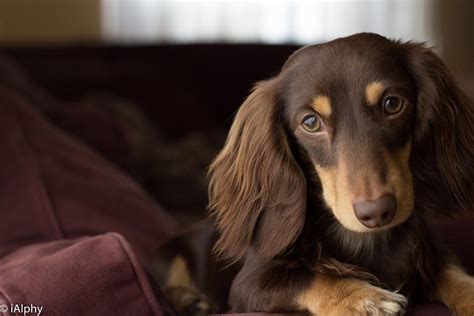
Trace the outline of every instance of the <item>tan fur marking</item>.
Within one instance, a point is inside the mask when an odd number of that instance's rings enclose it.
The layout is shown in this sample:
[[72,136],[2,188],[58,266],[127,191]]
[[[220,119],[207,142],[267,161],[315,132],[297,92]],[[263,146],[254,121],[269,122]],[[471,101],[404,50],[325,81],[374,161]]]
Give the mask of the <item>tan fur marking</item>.
[[408,143],[405,148],[404,148],[393,156],[385,152],[384,155],[387,163],[388,181],[388,186],[394,194],[398,203],[397,212],[393,220],[393,221],[389,227],[392,227],[405,221],[412,213],[414,205],[414,189],[412,176],[409,165],[409,161],[412,143]]
[[366,87],[365,93],[367,104],[372,106],[377,104],[379,101],[381,96],[382,96],[384,89],[384,85],[380,82],[376,81],[371,83]]
[[373,315],[396,315],[403,310],[403,307],[406,303],[406,299],[402,296],[392,292],[373,286],[366,282],[357,279],[347,278],[339,278],[332,276],[321,274],[316,277],[311,286],[298,297],[296,301],[297,305],[302,309],[306,309],[314,315],[336,316],[343,315],[364,315],[368,314]]
[[323,168],[317,165],[315,167],[321,182],[323,190],[323,196],[325,201],[335,216],[345,227],[354,231],[362,232],[367,230],[357,219],[353,210],[352,201],[353,194],[348,185],[347,163],[344,161],[340,161],[337,167],[327,168]]
[[437,297],[459,316],[470,316],[474,315],[474,277],[468,275],[458,265],[447,265],[445,269],[442,272],[439,281],[437,291]]
[[[398,207],[397,212],[391,224],[380,229],[386,229],[402,223],[410,216],[413,209],[414,197],[412,176],[409,167],[409,160],[411,149],[411,142],[406,147],[394,155],[383,153],[387,166],[388,178],[386,183],[379,183],[378,171],[370,167],[370,164],[350,169],[353,170],[349,175],[348,167],[350,163],[350,159],[341,154],[337,167],[323,168],[315,164],[315,168],[322,184],[324,200],[335,216],[345,227],[353,231],[360,232],[365,232],[374,229],[369,229],[362,225],[356,217],[353,208],[353,202],[354,197],[364,196],[368,199],[374,199],[386,192],[391,192],[396,196]],[[352,185],[349,185],[349,177],[352,177]]]
[[176,256],[171,263],[168,272],[168,278],[166,284],[163,289],[166,296],[177,310],[179,315],[185,314],[191,308],[199,310],[199,315],[208,315],[210,306],[205,297],[200,292],[198,288],[193,281],[187,262],[182,256]]
[[193,282],[191,276],[186,260],[181,256],[176,256],[172,261],[170,265],[168,278],[166,284],[167,287],[178,287],[193,288],[195,287]]
[[316,112],[326,117],[330,116],[332,112],[331,103],[329,97],[320,95],[321,96],[318,96],[313,99],[312,106]]

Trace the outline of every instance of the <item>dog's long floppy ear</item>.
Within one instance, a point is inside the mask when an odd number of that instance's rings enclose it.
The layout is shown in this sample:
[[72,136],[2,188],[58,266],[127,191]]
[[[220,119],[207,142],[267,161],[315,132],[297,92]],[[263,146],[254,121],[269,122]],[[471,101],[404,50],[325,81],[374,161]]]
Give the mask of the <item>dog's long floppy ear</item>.
[[250,246],[259,254],[266,257],[273,257],[281,253],[297,239],[304,223],[306,200],[306,182],[304,174],[293,157],[279,106],[279,84],[277,78],[258,84],[239,110],[231,128],[225,146],[210,167],[209,206],[216,219],[220,235],[215,248],[218,255],[228,259],[237,260],[242,257]]
[[417,123],[415,129],[415,141],[419,143],[412,148],[419,151],[418,160],[413,174],[424,183],[422,187],[431,187],[432,191],[438,191],[438,194],[426,194],[425,202],[436,212],[447,212],[456,209],[463,211],[472,204],[474,171],[474,106],[457,86],[452,76],[446,66],[438,56],[430,49],[421,44],[409,43],[404,45],[408,50],[408,62],[418,89],[417,110]]

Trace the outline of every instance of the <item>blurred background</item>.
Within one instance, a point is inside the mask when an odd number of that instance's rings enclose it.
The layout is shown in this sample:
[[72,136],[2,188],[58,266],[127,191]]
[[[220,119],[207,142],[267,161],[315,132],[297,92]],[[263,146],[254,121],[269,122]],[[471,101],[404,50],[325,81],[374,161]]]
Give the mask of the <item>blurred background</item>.
[[[2,80],[12,82],[11,76],[18,78],[19,74],[30,81],[29,89],[36,89],[55,102],[63,102],[65,110],[44,110],[54,123],[80,138],[134,177],[160,202],[183,221],[203,216],[206,204],[206,167],[222,145],[233,114],[246,96],[252,84],[275,74],[292,51],[303,45],[318,43],[359,32],[376,32],[391,38],[426,42],[435,48],[452,70],[461,86],[473,97],[474,89],[474,0],[377,0],[315,1],[267,0],[244,1],[104,0],[0,0],[0,58],[3,62]],[[116,133],[110,126],[119,126],[122,133]]]
[[152,0],[0,0],[0,43],[9,46],[23,46],[88,44],[131,45],[185,43],[223,43],[308,44],[324,41],[358,32],[374,32],[393,38],[424,41],[436,46],[438,50],[454,61],[463,62],[472,69],[472,60],[464,60],[473,55],[472,32],[474,28],[472,20],[474,13],[472,1],[464,0],[326,0],[301,1],[297,0],[207,1]]

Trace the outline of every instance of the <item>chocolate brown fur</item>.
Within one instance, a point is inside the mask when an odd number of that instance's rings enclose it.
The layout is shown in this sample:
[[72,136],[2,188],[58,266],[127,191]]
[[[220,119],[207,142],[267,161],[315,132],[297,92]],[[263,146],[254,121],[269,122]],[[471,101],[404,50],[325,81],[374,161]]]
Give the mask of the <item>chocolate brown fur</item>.
[[[454,214],[465,211],[472,203],[474,168],[474,108],[457,87],[443,62],[429,49],[418,43],[392,41],[374,34],[359,34],[324,44],[305,47],[292,55],[277,76],[258,84],[238,112],[224,148],[210,167],[210,207],[215,217],[220,236],[215,249],[221,257],[233,261],[242,260],[245,264],[233,282],[230,301],[234,312],[263,311],[283,312],[324,310],[320,302],[308,300],[312,293],[325,293],[315,285],[326,276],[351,279],[358,290],[362,280],[365,284],[358,293],[372,292],[371,284],[381,293],[348,297],[349,305],[367,301],[365,313],[385,294],[382,288],[402,294],[411,304],[421,299],[435,300],[439,277],[448,264],[447,254],[431,235],[426,225],[429,214]],[[336,205],[349,205],[356,194],[372,194],[387,187],[399,192],[395,225],[372,231],[360,226],[346,207],[339,209]],[[311,109],[312,100],[318,96],[328,97],[331,108],[324,107],[330,118],[322,118],[328,135],[316,136],[302,131],[300,114]],[[376,101],[388,94],[400,95],[405,102],[403,111],[394,118],[387,118]],[[401,311],[404,304],[396,296],[387,308],[394,313]]]

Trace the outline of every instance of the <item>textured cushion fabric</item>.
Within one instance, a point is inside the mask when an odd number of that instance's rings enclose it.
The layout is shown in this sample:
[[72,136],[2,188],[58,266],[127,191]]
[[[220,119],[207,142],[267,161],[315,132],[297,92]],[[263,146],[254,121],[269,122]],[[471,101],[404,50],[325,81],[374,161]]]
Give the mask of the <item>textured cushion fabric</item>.
[[[431,303],[427,304],[421,304],[416,306],[411,310],[406,313],[406,316],[451,316],[452,314],[444,305],[435,303]],[[225,314],[213,314],[213,316],[283,316],[288,314],[264,313],[229,313]]]
[[0,304],[30,304],[43,305],[47,315],[107,315],[111,314],[152,315],[173,314],[158,292],[154,294],[142,268],[148,264],[154,250],[175,232],[175,221],[134,182],[113,165],[89,149],[78,140],[52,125],[36,108],[35,100],[2,82],[8,79],[0,78],[0,211],[2,215],[0,223]]
[[[407,313],[406,316],[450,316],[452,315],[447,308],[440,304],[426,304],[417,306],[412,310]],[[237,314],[214,314],[214,316],[225,316],[223,315],[230,316],[283,316],[286,314],[281,314],[249,313],[241,313]]]
[[131,146],[125,134],[124,127],[117,119],[95,105],[87,102],[76,102],[59,100],[39,86],[27,76],[21,68],[6,56],[0,53],[0,82],[4,87],[21,95],[24,100],[46,115],[49,121],[62,130],[78,138],[89,147],[98,152],[108,160],[125,169],[130,169],[131,165],[134,165],[133,155]]
[[20,96],[5,88],[0,84],[0,187],[0,208],[2,212],[2,221],[0,221],[0,256],[28,243],[95,235],[107,232],[119,232],[131,243],[141,259],[148,261],[154,248],[174,232],[174,221],[151,198],[146,195],[136,183],[124,175],[114,166],[73,138],[52,125],[37,111]]
[[153,291],[149,284],[144,271],[127,241],[116,232],[94,237],[87,237],[76,240],[60,240],[29,245],[20,248],[0,260],[0,305],[20,304],[42,306],[42,315],[165,315],[165,311],[155,298]]
[[427,304],[421,304],[414,307],[411,311],[406,314],[406,316],[451,316],[452,314],[444,305],[436,303],[431,303]]

